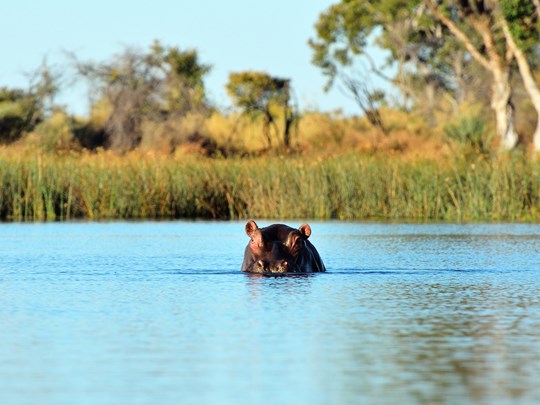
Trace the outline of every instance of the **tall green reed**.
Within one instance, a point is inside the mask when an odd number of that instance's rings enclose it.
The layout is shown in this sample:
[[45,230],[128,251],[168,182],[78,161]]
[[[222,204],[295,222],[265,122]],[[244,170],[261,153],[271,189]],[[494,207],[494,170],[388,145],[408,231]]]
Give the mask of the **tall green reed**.
[[540,165],[524,159],[505,157],[493,160],[482,158],[473,163],[464,160],[439,164],[429,160],[415,161],[351,154],[322,159],[303,157],[271,157],[214,160],[191,157],[169,158],[135,155],[120,157],[106,153],[74,155],[60,155],[33,153],[12,154],[3,149],[0,153],[0,219],[20,221],[67,220],[77,218],[93,219],[249,218],[288,219],[296,218],[361,220],[366,219],[427,221],[433,220],[462,221],[494,220],[499,221],[539,221]]

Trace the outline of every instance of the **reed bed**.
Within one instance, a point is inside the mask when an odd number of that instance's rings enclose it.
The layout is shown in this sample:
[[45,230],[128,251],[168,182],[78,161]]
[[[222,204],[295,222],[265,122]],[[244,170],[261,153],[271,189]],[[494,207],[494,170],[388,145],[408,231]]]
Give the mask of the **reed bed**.
[[456,221],[540,221],[540,165],[522,158],[481,159],[473,163],[462,161],[441,164],[428,160],[405,161],[400,159],[352,154],[321,159],[302,157],[267,157],[236,159],[207,159],[185,156],[175,158],[136,154],[122,157],[107,153],[54,155],[37,152],[13,153],[6,149],[0,151],[0,219],[15,221],[69,220],[79,218],[94,220],[111,219],[164,219],[187,218],[239,219],[248,217],[274,219],[336,219],[359,220],[367,219],[429,221],[433,220]]

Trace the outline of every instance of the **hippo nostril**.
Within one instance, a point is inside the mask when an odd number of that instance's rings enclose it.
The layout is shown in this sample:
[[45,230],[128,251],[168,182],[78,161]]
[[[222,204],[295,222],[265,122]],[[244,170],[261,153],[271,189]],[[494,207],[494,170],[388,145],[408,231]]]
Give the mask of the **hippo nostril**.
[[257,265],[260,269],[264,269],[266,266],[265,267],[265,262],[263,260],[259,260],[257,261]]

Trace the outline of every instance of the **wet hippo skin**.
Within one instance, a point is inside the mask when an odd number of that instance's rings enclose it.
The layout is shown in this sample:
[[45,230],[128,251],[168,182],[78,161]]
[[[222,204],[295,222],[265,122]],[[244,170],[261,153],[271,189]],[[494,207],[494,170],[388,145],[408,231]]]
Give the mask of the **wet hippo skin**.
[[308,224],[304,224],[297,229],[283,224],[275,224],[261,228],[251,219],[245,226],[245,231],[250,240],[245,250],[244,260],[242,266],[242,271],[252,273],[301,273],[324,272],[326,269],[317,251],[308,239],[311,234],[311,228]]

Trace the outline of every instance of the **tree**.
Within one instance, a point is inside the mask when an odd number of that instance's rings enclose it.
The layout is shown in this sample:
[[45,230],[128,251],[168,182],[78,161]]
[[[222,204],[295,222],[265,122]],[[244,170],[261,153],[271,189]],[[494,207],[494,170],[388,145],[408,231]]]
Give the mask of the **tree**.
[[27,89],[18,89],[0,88],[0,143],[10,143],[16,141],[25,133],[30,131],[50,113],[54,106],[54,96],[58,92],[60,75],[53,70],[46,62],[43,62],[39,68],[29,75],[29,85]]
[[517,144],[518,136],[514,126],[515,116],[514,107],[512,103],[512,87],[510,81],[511,68],[510,64],[512,55],[508,50],[506,45],[497,34],[499,30],[496,9],[496,5],[486,1],[457,3],[449,0],[439,4],[434,0],[424,0],[427,6],[433,14],[449,31],[478,63],[491,74],[491,106],[495,114],[497,131],[502,147],[506,149],[513,149]]
[[[511,149],[516,145],[518,138],[514,125],[514,107],[512,103],[512,88],[510,80],[513,56],[505,42],[499,21],[496,2],[484,1],[465,2],[426,0],[405,1],[399,0],[386,1],[380,0],[343,0],[322,13],[316,26],[318,39],[309,41],[315,53],[313,61],[333,80],[343,67],[349,66],[360,56],[366,56],[370,38],[375,36],[375,44],[390,51],[390,63],[397,66],[397,76],[389,79],[406,95],[418,93],[420,87],[434,95],[438,92],[458,102],[463,99],[463,89],[471,83],[471,79],[462,74],[470,67],[478,66],[487,71],[491,90],[491,107],[495,114],[498,134],[502,148]],[[414,77],[423,79],[425,86],[410,86]],[[380,69],[374,69],[378,74],[382,75]]]
[[[328,78],[327,89],[333,85],[336,78],[345,84],[345,88],[352,96],[373,125],[384,130],[377,104],[371,105],[367,102],[373,99],[373,95],[381,92],[368,86],[370,73],[396,86],[403,95],[402,107],[409,108],[412,104],[425,110],[427,115],[432,115],[434,109],[442,103],[437,101],[443,99],[460,100],[464,92],[459,85],[465,80],[454,80],[458,75],[453,74],[455,69],[465,70],[467,63],[466,58],[455,50],[448,38],[444,38],[440,24],[425,12],[425,8],[420,6],[419,1],[343,0],[321,14],[315,27],[317,37],[308,41],[313,50],[313,63],[320,68]],[[385,64],[376,64],[369,52],[372,43],[387,51],[389,56]],[[359,72],[355,67],[358,63],[369,67]],[[395,76],[391,76],[384,71],[394,67]]]
[[94,104],[104,99],[110,108],[110,114],[105,127],[110,147],[123,151],[133,149],[140,144],[143,134],[143,122],[162,122],[168,119],[178,119],[193,111],[204,111],[208,109],[208,104],[206,99],[203,78],[210,71],[210,66],[199,63],[197,51],[192,50],[182,51],[175,47],[166,48],[156,41],[148,53],[127,48],[110,62],[101,63],[81,62],[73,57],[79,75],[90,81],[94,94]]
[[[382,21],[371,18],[374,14],[372,12],[377,2],[364,2],[359,0],[345,1],[332,6],[325,12],[321,14],[315,28],[318,36],[317,40],[310,39],[309,44],[314,51],[313,62],[316,66],[320,67],[328,79],[325,90],[329,90],[335,83],[336,78],[342,81],[345,90],[355,101],[372,125],[386,132],[379,110],[376,105],[374,93],[368,84],[370,81],[367,75],[359,75],[357,71],[351,73],[345,68],[352,67],[355,57],[362,55],[368,43],[368,38]],[[372,61],[368,59],[374,71],[380,72]]]
[[205,88],[203,79],[210,72],[211,66],[200,63],[198,53],[194,50],[181,51],[175,47],[165,48],[157,41],[155,41],[148,56],[148,63],[160,72],[161,80],[162,106],[161,104],[162,111],[172,115],[183,116],[194,110],[203,111],[208,109],[209,104],[206,98]]
[[291,95],[290,80],[271,76],[263,72],[257,72],[245,71],[247,72],[231,73],[229,77],[229,81],[226,86],[228,92],[235,105],[241,109],[244,114],[254,119],[262,115],[263,122],[263,132],[270,148],[272,144],[270,132],[272,128],[277,137],[279,130],[277,122],[281,114],[283,121],[282,137],[283,145],[286,148],[290,148],[292,132],[298,119],[297,109],[291,103]]
[[537,113],[537,125],[533,137],[533,146],[535,151],[540,151],[540,88],[535,80],[529,59],[534,53],[534,47],[538,45],[538,38],[540,35],[540,0],[527,1],[518,0],[500,0],[501,9],[500,22],[509,49],[516,61],[525,88]]
[[23,133],[32,129],[39,119],[39,114],[36,107],[37,102],[35,98],[22,89],[16,89],[0,88],[0,143],[10,143],[15,141],[20,138]]

